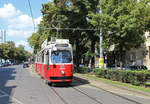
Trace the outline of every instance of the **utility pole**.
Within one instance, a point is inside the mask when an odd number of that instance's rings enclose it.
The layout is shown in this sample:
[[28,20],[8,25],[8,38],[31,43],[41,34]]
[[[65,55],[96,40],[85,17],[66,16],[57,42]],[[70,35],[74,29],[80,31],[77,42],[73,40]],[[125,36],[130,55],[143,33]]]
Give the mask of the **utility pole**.
[[4,43],[3,42],[3,30],[0,30],[0,44]]
[[0,30],[0,44],[5,43],[6,43],[6,30]]
[[[100,43],[100,55],[99,64],[99,68],[104,68],[104,63],[103,50],[102,46],[103,40],[102,31],[101,20],[100,22],[100,41],[99,39]],[[100,11],[100,14],[102,14],[102,8]]]
[[99,64],[99,68],[103,68],[104,66],[104,62],[103,51],[102,44],[103,40],[102,33],[102,27],[100,27],[100,41],[99,39],[100,43],[100,55]]

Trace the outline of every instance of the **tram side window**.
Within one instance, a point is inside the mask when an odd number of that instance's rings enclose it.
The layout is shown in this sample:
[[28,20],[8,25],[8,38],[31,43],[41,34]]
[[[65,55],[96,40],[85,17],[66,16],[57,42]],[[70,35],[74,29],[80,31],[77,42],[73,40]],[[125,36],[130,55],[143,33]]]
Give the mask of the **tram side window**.
[[72,61],[71,56],[71,55],[70,51],[59,50],[57,51],[53,51],[51,55],[51,59],[52,63],[70,63]]
[[40,55],[40,63],[42,63],[42,55]]
[[44,54],[42,54],[42,63],[44,63]]
[[44,62],[47,64],[49,64],[49,52],[48,50],[44,56]]
[[40,62],[40,55],[38,58],[38,62]]
[[37,60],[39,63],[39,57],[38,55]]

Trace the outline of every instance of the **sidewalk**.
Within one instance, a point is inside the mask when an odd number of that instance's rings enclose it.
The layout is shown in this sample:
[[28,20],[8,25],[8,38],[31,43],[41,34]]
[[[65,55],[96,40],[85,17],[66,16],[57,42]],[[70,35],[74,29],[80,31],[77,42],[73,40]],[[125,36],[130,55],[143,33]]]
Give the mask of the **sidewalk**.
[[74,78],[82,82],[83,84],[85,80],[90,84],[94,86],[103,90],[118,94],[125,95],[133,95],[139,97],[150,99],[150,93],[149,93],[139,90],[127,87],[115,84],[113,84],[111,83],[98,80],[86,77],[81,75],[75,74],[74,76],[76,77]]

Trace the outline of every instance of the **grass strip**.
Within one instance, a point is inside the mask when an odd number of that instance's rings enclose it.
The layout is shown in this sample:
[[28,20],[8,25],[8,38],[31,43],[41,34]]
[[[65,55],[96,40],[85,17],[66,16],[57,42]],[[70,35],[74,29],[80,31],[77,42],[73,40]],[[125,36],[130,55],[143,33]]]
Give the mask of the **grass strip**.
[[113,81],[108,79],[100,78],[96,77],[95,75],[83,74],[76,73],[75,75],[81,76],[85,76],[85,77],[97,80],[105,82],[112,84],[116,84],[121,86],[125,86],[126,87],[135,89],[139,90],[150,93],[150,88],[149,87],[145,88],[144,86],[135,86],[130,84],[124,83],[117,81]]

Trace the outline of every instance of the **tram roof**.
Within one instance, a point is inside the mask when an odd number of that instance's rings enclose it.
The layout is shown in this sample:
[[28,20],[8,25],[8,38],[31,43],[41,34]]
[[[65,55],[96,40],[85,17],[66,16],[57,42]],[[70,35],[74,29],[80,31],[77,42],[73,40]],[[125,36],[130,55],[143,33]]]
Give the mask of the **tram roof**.
[[[42,52],[44,50],[50,49],[54,47],[56,47],[60,49],[60,48],[64,49],[62,48],[72,48],[71,44],[70,44],[68,39],[54,39],[48,42],[47,43],[46,45],[45,43],[45,47],[44,45],[39,53],[38,51],[38,54]],[[61,46],[63,47],[61,47],[57,46],[59,47],[55,46],[58,44],[67,44],[69,46],[66,47]]]

